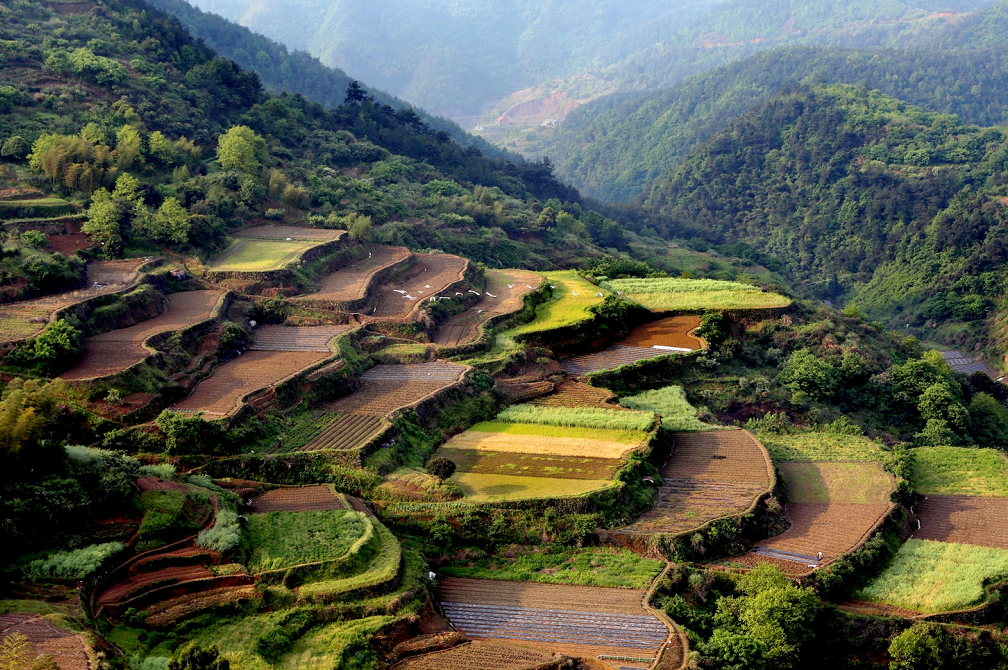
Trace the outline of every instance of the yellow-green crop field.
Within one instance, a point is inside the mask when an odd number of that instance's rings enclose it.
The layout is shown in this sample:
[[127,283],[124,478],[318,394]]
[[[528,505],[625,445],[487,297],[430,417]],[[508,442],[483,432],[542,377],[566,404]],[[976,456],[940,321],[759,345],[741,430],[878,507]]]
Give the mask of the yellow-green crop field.
[[940,494],[994,497],[1008,497],[1008,458],[999,450],[953,447],[922,447],[913,449],[914,463],[912,482],[918,492],[924,494]]
[[609,480],[592,480],[472,473],[456,473],[451,478],[463,492],[467,500],[474,502],[495,502],[541,498],[550,498],[576,496],[615,486],[616,482]]
[[726,309],[750,309],[784,307],[791,304],[791,299],[778,294],[763,291],[760,287],[734,282],[706,279],[659,278],[653,279],[640,279],[633,278],[604,281],[601,286],[649,309],[657,311],[675,310]]
[[886,570],[854,595],[861,600],[905,608],[925,613],[952,611],[980,604],[984,596],[983,587],[984,582],[1008,575],[1008,551],[960,544],[910,539],[901,548],[893,561]]
[[718,429],[721,427],[707,424],[699,420],[697,409],[690,404],[681,386],[673,385],[640,393],[634,396],[623,397],[619,402],[622,406],[636,410],[655,413],[661,416],[663,427],[667,430],[678,432],[699,432]]
[[615,459],[621,458],[628,452],[644,444],[648,434],[642,431],[612,430],[494,422],[484,422],[475,425],[469,430],[455,436],[445,443],[444,447],[451,449],[503,453],[520,453]]
[[619,430],[648,431],[655,422],[654,412],[633,411],[595,407],[568,407],[521,404],[508,407],[497,416],[498,421],[520,424],[533,424],[557,426]]
[[537,308],[535,320],[500,334],[508,340],[516,335],[536,332],[541,332],[575,324],[590,317],[589,308],[599,304],[609,292],[578,277],[575,271],[544,272],[545,278],[550,285],[556,287],[552,292],[552,298]]
[[307,250],[320,244],[320,241],[304,240],[281,240],[241,239],[233,242],[227,250],[209,263],[211,269],[219,271],[242,272],[255,272],[279,269],[296,260]]
[[888,503],[895,484],[892,475],[885,472],[880,464],[868,462],[809,462],[792,461],[780,463],[780,469],[788,487],[788,500],[794,503],[836,503],[861,504]]
[[789,435],[766,433],[759,436],[761,441],[767,449],[774,461],[858,461],[885,462],[885,455],[879,444],[865,437],[830,433],[811,432]]

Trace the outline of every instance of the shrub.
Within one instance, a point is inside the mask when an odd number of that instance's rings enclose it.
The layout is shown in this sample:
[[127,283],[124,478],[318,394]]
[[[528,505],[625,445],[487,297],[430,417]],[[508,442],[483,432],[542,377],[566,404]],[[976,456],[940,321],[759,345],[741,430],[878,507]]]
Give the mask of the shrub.
[[216,647],[204,649],[193,643],[188,643],[168,662],[168,670],[230,670],[230,664],[227,659],[220,657]]
[[70,325],[64,318],[48,325],[41,335],[26,341],[11,351],[4,360],[7,364],[25,368],[35,368],[46,374],[56,374],[70,367],[77,359],[81,350],[82,332]]
[[212,528],[204,530],[199,533],[196,541],[197,545],[210,550],[223,553],[235,547],[240,542],[241,530],[236,513],[229,510],[221,510],[218,515]]
[[168,463],[162,463],[142,466],[139,471],[141,476],[150,477],[154,477],[167,480],[173,480],[176,474],[176,467]]
[[429,474],[443,481],[449,478],[455,473],[457,466],[452,460],[442,457],[434,457],[428,461],[426,469]]
[[39,231],[33,230],[25,231],[21,236],[22,243],[29,247],[37,249],[41,249],[48,246],[49,240],[47,235]]
[[98,569],[105,560],[124,550],[125,546],[121,541],[94,545],[68,552],[58,552],[46,558],[32,561],[24,571],[26,578],[35,581],[43,579],[83,579]]

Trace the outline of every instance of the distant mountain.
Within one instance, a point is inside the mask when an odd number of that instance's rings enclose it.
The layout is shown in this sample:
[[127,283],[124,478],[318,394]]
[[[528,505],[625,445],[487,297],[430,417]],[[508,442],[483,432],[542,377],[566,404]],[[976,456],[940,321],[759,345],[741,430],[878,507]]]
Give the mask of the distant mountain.
[[734,118],[767,100],[788,84],[821,82],[854,84],[876,89],[930,111],[957,114],[966,122],[987,125],[1008,123],[1008,45],[1000,48],[968,52],[893,50],[858,50],[835,48],[797,47],[774,50],[695,76],[667,90],[636,97],[613,96],[595,101],[573,112],[537,150],[553,158],[559,175],[592,196],[611,202],[627,201],[646,193],[653,181],[672,169],[691,149],[725,127]]
[[[272,93],[286,92],[299,94],[328,108],[337,107],[344,102],[347,86],[354,79],[341,69],[324,65],[317,58],[302,50],[289,51],[285,45],[263,36],[211,12],[205,12],[183,0],[151,0],[151,4],[173,15],[196,37],[203,40],[214,51],[238,64],[244,69],[258,74],[265,88]],[[432,128],[445,131],[463,146],[472,146],[491,156],[507,157],[513,160],[518,158],[467,132],[450,120],[433,116],[417,108],[422,119]],[[382,91],[365,85],[365,90],[379,102],[401,110],[412,105]]]
[[1008,1],[1003,0],[982,10],[974,13],[943,31],[934,40],[934,44],[941,48],[983,48],[998,45],[1008,44]]

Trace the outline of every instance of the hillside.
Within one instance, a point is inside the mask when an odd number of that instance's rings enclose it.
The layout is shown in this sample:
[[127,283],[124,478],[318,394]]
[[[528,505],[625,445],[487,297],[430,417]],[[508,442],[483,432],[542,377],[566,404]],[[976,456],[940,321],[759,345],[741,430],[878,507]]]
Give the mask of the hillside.
[[1004,278],[1004,129],[967,126],[953,116],[928,113],[877,92],[847,85],[799,87],[742,116],[701,146],[655,186],[646,203],[651,224],[668,236],[723,242],[744,241],[781,259],[791,277],[802,279],[808,290],[824,298],[850,300],[876,317],[891,319],[890,323],[918,327],[928,338],[939,335],[934,329],[945,321],[964,323],[959,334],[965,343],[985,343],[990,335],[983,319],[999,304]]
[[[151,4],[176,17],[194,37],[200,39],[218,54],[235,62],[245,70],[258,74],[266,90],[274,94],[284,92],[300,94],[326,108],[337,107],[343,103],[351,77],[338,68],[325,66],[316,58],[301,50],[289,52],[287,47],[214,14],[202,11],[184,0],[157,0]],[[505,156],[505,152],[479,138],[469,134],[452,121],[432,116],[422,110],[416,109],[425,123],[436,130],[443,130],[464,146],[475,146],[485,154],[493,156]],[[364,87],[377,102],[402,110],[410,105],[380,90]]]
[[609,202],[627,201],[645,193],[654,181],[673,168],[698,144],[724,128],[735,117],[759,105],[788,86],[803,83],[845,83],[875,89],[933,112],[957,115],[968,124],[995,125],[1008,121],[1008,78],[1005,67],[1008,49],[998,48],[966,52],[923,50],[870,50],[810,47],[791,47],[769,51],[693,77],[669,89],[636,97],[616,95],[594,101],[570,114],[555,131],[544,131],[533,152],[553,157],[558,174],[588,194]]
[[940,48],[984,48],[1008,43],[1008,4],[1003,0],[969,15],[959,22],[938,33],[931,41],[936,46]]

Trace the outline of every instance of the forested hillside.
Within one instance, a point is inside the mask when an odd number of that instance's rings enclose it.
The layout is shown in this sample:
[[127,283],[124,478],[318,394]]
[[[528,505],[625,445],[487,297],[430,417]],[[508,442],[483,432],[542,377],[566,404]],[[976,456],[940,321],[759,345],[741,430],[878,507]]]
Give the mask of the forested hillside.
[[943,48],[983,48],[1008,43],[1008,2],[1002,0],[980,11],[975,12],[937,34],[932,41],[933,45]]
[[835,48],[791,47],[771,51],[695,76],[668,90],[631,98],[615,96],[592,102],[568,116],[563,123],[536,148],[538,152],[553,157],[560,175],[594,197],[613,202],[630,200],[646,193],[653,182],[671,169],[698,144],[726,126],[730,120],[767,100],[786,86],[801,83],[844,83],[869,87],[934,112],[955,114],[968,123],[992,125],[1008,122],[1008,47],[969,51],[901,50],[862,50]]
[[[152,4],[176,17],[194,37],[202,40],[218,54],[235,62],[245,70],[258,74],[266,90],[272,93],[299,93],[329,109],[344,103],[347,86],[354,80],[339,68],[325,66],[316,58],[302,50],[288,51],[286,46],[214,14],[202,11],[183,0],[155,0]],[[504,156],[504,152],[480,138],[464,131],[455,123],[446,119],[431,116],[422,110],[417,110],[426,124],[435,129],[447,131],[460,145],[477,147],[486,154]],[[365,90],[379,103],[402,109],[411,105],[382,91],[364,86]]]
[[960,322],[968,343],[985,342],[990,334],[983,320],[1002,303],[1008,235],[1004,199],[1008,192],[1008,135],[1003,129],[967,126],[954,116],[928,113],[877,92],[849,85],[800,87],[773,98],[759,109],[739,118],[699,148],[655,188],[646,202],[651,224],[668,236],[703,239],[712,242],[743,241],[782,260],[791,275],[802,279],[809,290],[823,298],[846,298],[875,316],[891,319],[891,324],[936,327],[947,321]]

